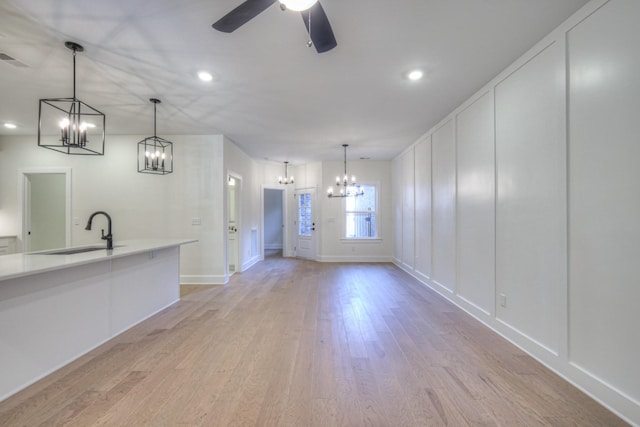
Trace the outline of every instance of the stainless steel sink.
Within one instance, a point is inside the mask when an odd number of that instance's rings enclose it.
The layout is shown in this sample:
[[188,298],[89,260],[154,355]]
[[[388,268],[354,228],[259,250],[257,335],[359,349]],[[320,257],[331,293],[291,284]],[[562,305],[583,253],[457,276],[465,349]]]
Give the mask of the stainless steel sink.
[[[66,248],[58,249],[54,250],[31,253],[29,254],[40,255],[69,255],[89,252],[101,250],[106,250],[106,246],[86,246],[88,247]],[[114,247],[120,247],[119,245]]]

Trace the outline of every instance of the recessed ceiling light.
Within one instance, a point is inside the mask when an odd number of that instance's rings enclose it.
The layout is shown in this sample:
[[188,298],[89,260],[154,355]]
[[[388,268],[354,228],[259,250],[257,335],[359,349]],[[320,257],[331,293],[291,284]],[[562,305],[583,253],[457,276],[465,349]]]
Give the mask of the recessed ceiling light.
[[209,73],[205,71],[201,71],[198,73],[198,77],[203,81],[208,82],[212,80],[213,78],[213,76]]
[[4,126],[6,128],[11,129],[15,129],[18,127],[15,124],[11,123],[5,123]]
[[410,72],[407,75],[408,78],[413,81],[420,80],[423,76],[423,72],[420,70],[414,70]]

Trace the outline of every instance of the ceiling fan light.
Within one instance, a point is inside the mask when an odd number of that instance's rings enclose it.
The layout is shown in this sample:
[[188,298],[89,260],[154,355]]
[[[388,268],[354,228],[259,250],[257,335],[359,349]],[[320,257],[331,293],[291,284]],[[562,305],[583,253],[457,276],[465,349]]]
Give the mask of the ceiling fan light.
[[295,11],[303,11],[308,9],[312,7],[318,0],[280,0],[281,3],[285,5],[287,9]]
[[423,72],[420,70],[414,70],[410,72],[407,75],[410,80],[415,81],[420,80],[423,76]]

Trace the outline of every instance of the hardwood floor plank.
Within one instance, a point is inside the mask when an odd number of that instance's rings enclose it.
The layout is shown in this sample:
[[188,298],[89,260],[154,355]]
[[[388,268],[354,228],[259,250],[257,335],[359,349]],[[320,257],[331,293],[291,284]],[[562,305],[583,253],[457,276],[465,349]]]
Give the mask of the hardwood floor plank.
[[48,425],[95,426],[131,425],[142,426],[392,426],[537,426],[626,426],[622,420],[503,339],[391,264],[347,264],[323,263],[272,256],[245,272],[235,274],[227,286],[185,287],[182,300],[24,390],[0,403],[0,426]]

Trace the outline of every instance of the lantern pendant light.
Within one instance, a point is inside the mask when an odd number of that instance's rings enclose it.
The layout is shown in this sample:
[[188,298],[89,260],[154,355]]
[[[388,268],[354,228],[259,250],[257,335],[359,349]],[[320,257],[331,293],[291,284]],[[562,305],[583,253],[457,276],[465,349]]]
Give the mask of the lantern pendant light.
[[71,155],[104,155],[105,137],[105,125],[106,119],[104,114],[80,100],[76,96],[76,53],[84,51],[84,47],[74,42],[66,41],[65,46],[73,52],[73,98],[56,98],[40,99],[39,104],[38,135],[38,146],[50,149]]
[[138,142],[138,172],[160,175],[165,175],[173,172],[173,143],[157,136],[156,129],[156,110],[157,104],[161,103],[160,99],[152,98],[150,100],[154,105],[154,136],[146,138]]

